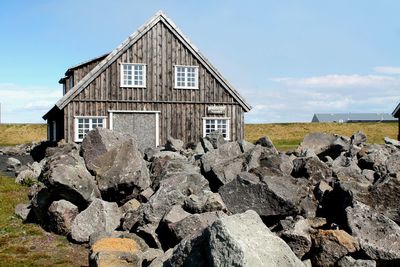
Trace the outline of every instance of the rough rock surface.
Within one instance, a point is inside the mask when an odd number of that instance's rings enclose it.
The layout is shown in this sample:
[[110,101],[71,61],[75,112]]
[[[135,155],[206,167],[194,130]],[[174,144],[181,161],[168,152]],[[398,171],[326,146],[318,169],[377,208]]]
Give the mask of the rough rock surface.
[[311,235],[313,240],[313,249],[315,252],[311,259],[313,266],[319,266],[324,267],[333,266],[338,260],[349,253],[353,253],[359,250],[359,245],[356,239],[344,231],[342,230],[319,230]]
[[96,177],[97,184],[102,194],[103,199],[120,202],[128,200],[137,196],[139,192],[149,187],[151,183],[146,163],[138,149],[138,145],[133,137],[106,129],[101,128],[97,128],[87,134],[82,143],[81,149],[87,167]]
[[351,234],[359,241],[361,249],[369,258],[379,260],[400,260],[400,226],[388,218],[381,214],[374,211],[366,205],[359,202],[355,202],[352,207],[350,206],[346,208],[347,226]]
[[263,219],[272,220],[288,216],[299,215],[306,215],[310,216],[315,215],[316,205],[316,201],[313,196],[307,180],[297,179],[287,176],[265,176],[260,179],[259,177],[248,173],[242,173],[234,180],[220,188],[219,192],[228,210],[233,213],[240,213],[253,208]]
[[349,140],[343,137],[337,136],[332,134],[318,133],[312,133],[305,136],[301,144],[297,149],[299,152],[308,150],[312,150],[321,160],[327,155],[334,159],[341,154],[341,152],[348,150],[349,144]]
[[60,148],[54,148],[44,167],[43,177],[42,175],[39,180],[46,185],[51,193],[57,195],[66,200],[67,200],[81,208],[85,207],[96,198],[101,196],[94,178],[88,171],[85,166],[84,159],[80,157],[78,147],[67,145]]
[[58,234],[67,235],[71,232],[72,223],[76,217],[79,213],[78,207],[71,203],[65,200],[60,200],[58,201],[54,201],[50,206],[48,210],[49,218],[50,223],[49,224],[50,229]]
[[91,234],[102,231],[107,232],[112,232],[120,225],[120,221],[122,214],[116,203],[112,203],[104,201],[100,199],[95,199],[90,205],[87,209],[78,214],[72,224],[71,231],[71,235],[72,239],[78,242],[88,242]]
[[355,260],[355,259],[349,256],[345,256],[337,262],[337,266],[340,267],[376,267],[376,262],[373,260],[365,260],[359,259]]
[[303,266],[303,264],[295,255],[284,241],[271,232],[263,223],[258,215],[253,211],[248,211],[244,213],[218,219],[212,225],[205,229],[201,235],[184,240],[175,248],[171,257],[165,262],[166,266],[263,266],[267,263],[271,266]]

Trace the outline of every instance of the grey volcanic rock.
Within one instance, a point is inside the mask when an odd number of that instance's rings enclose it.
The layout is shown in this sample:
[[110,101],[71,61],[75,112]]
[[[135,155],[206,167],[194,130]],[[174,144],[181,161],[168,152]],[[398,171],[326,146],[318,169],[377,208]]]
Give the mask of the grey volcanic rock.
[[351,144],[356,146],[360,146],[364,144],[368,141],[368,139],[365,133],[361,131],[359,131],[355,133],[350,137],[350,142]]
[[19,171],[17,170],[21,167],[21,163],[20,160],[17,159],[12,157],[9,157],[6,162],[7,170],[8,171],[14,172]]
[[327,164],[323,162],[317,157],[300,157],[293,160],[293,169],[292,173],[291,173],[293,177],[303,177],[311,180],[315,183],[322,181],[327,181],[332,175],[332,171]]
[[260,179],[256,176],[251,174],[242,173],[234,180],[220,188],[219,192],[228,210],[233,213],[240,213],[250,209],[254,210],[262,217],[266,219],[270,219],[303,214],[309,216],[315,215],[316,205],[316,200],[313,198],[310,185],[308,181],[303,179],[297,179],[287,176],[265,176]]
[[347,151],[350,144],[350,140],[344,137],[330,134],[320,133],[312,133],[305,136],[301,144],[297,149],[298,152],[309,150],[314,151],[317,156],[322,159],[326,156],[330,156],[333,160],[340,155],[342,151]]
[[31,184],[37,182],[40,175],[41,175],[42,169],[43,166],[39,163],[38,162],[34,162],[31,164],[28,163],[27,167],[26,165],[26,169],[20,171],[15,181],[20,184]]
[[316,228],[322,227],[326,224],[326,220],[323,218],[309,218],[305,219],[299,216],[300,217],[295,219],[297,220],[289,219],[281,220],[279,224],[282,229],[279,233],[279,235],[289,246],[298,258],[302,259],[304,255],[309,252],[312,246],[312,241],[311,234],[316,232]]
[[216,221],[199,235],[185,239],[181,243],[175,247],[172,255],[164,264],[164,266],[248,266],[304,266],[302,262],[297,258],[286,243],[270,231],[263,223],[259,216],[253,211],[244,212],[246,213],[222,217]]
[[200,213],[205,212],[216,211],[220,210],[224,211],[226,210],[226,206],[221,197],[218,193],[214,193],[210,191],[205,191],[201,193],[203,194],[197,195],[193,194],[189,196],[185,199],[184,205],[185,209],[192,213]]
[[400,260],[400,227],[393,221],[381,214],[374,211],[366,205],[356,201],[353,205],[346,208],[345,213],[347,221],[347,226],[351,234],[358,239],[362,251],[370,258],[376,260],[383,260],[397,262]]
[[313,250],[314,252],[311,259],[313,266],[327,267],[332,266],[341,258],[349,253],[353,253],[359,250],[359,244],[356,239],[344,231],[342,230],[318,230],[317,232],[312,234],[313,244]]
[[101,128],[97,128],[87,134],[82,143],[81,150],[86,163],[87,168],[96,176],[97,183],[103,198],[112,201],[125,201],[137,196],[140,191],[149,187],[151,183],[146,163],[138,149],[137,143],[131,136]]
[[204,139],[208,140],[212,145],[214,149],[220,148],[219,147],[227,142],[224,138],[222,134],[217,132],[213,132],[204,137]]
[[13,212],[25,222],[29,219],[31,211],[31,205],[29,204],[25,204],[19,203],[15,208],[15,212]]
[[165,150],[174,152],[181,151],[183,150],[184,142],[178,139],[174,139],[173,137],[169,136],[165,145]]
[[267,136],[265,136],[260,138],[256,141],[255,145],[260,145],[269,149],[273,152],[275,153],[279,153],[278,152],[270,138]]
[[384,140],[385,144],[393,145],[394,146],[398,148],[400,148],[400,141],[394,139],[388,138],[390,137],[385,137]]
[[199,194],[204,190],[209,190],[208,181],[201,175],[197,173],[190,174],[186,173],[174,173],[176,174],[171,174],[160,182],[159,188],[147,203],[142,204],[138,210],[134,212],[127,212],[123,224],[123,228],[130,231],[135,224],[142,225],[151,224],[158,225],[163,216],[175,205],[182,205],[187,196],[191,194]]
[[61,200],[57,201],[54,201],[50,206],[48,210],[49,218],[49,228],[56,233],[64,235],[68,235],[71,231],[72,223],[75,218],[79,213],[78,207],[71,203],[65,200]]
[[72,224],[71,233],[71,238],[78,242],[88,242],[90,235],[96,232],[111,232],[115,230],[120,225],[120,221],[122,214],[116,203],[112,203],[104,201],[100,199],[95,199],[89,206],[89,207],[77,215]]
[[43,175],[39,178],[48,188],[52,194],[57,195],[61,198],[67,200],[81,208],[84,208],[92,201],[101,195],[98,189],[94,178],[88,171],[85,166],[84,159],[80,157],[78,149],[73,146],[67,145],[64,147],[58,148],[53,148],[54,150],[44,166]]
[[349,256],[345,256],[337,262],[337,266],[340,267],[376,267],[376,261],[372,260],[365,260],[357,259],[357,260]]

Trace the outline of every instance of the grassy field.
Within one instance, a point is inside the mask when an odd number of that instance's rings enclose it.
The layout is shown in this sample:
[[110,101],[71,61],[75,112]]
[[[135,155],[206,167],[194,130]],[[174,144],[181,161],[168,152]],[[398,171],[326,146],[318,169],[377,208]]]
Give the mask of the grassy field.
[[35,141],[39,141],[47,139],[47,126],[44,124],[0,124],[0,146],[10,146]]
[[[245,124],[245,140],[252,142],[265,135],[269,136],[277,148],[284,150],[295,148],[299,144],[306,134],[313,132],[320,132],[335,133],[341,135],[350,136],[355,132],[360,130],[366,133],[370,143],[383,143],[383,138],[386,136],[393,138],[397,138],[397,123],[284,123],[280,124]],[[45,140],[47,136],[47,129],[45,124],[0,124],[0,146],[13,145],[35,141]]]
[[13,178],[5,177],[0,174],[0,266],[82,266],[87,266],[87,250],[81,246],[77,245],[71,245],[65,237],[59,236],[45,231],[35,224],[25,224],[18,218],[14,214],[15,205],[28,201],[27,194],[28,188],[16,184]]
[[280,124],[245,124],[245,139],[248,141],[253,142],[262,136],[269,136],[277,148],[283,150],[293,149],[298,146],[306,134],[314,132],[318,132],[333,133],[350,137],[354,133],[361,130],[367,135],[369,143],[383,143],[383,138],[386,136],[393,138],[397,137],[398,123],[284,123]]

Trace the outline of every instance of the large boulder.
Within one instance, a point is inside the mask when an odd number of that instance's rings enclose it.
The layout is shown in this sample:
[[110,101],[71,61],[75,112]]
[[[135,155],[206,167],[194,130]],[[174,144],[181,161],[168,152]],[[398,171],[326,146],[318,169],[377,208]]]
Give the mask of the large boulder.
[[275,153],[279,153],[278,152],[270,138],[267,136],[265,136],[260,138],[256,141],[255,145],[260,145],[269,149],[273,152]]
[[361,251],[371,259],[385,261],[395,263],[399,263],[400,257],[400,226],[385,216],[373,210],[368,206],[362,203],[355,201],[353,205],[348,207],[345,209],[346,225],[349,231],[359,242]]
[[311,133],[306,135],[297,150],[300,154],[303,151],[312,150],[320,159],[324,159],[325,156],[330,156],[333,160],[340,155],[344,151],[348,151],[350,143],[350,139],[345,137],[324,133]]
[[202,233],[183,240],[181,243],[176,246],[171,257],[163,264],[165,266],[250,266],[283,266],[304,266],[302,262],[296,257],[287,244],[268,229],[264,224],[255,211],[247,211],[246,213],[221,217],[210,226],[205,229]]
[[350,253],[356,253],[359,249],[359,245],[356,239],[344,231],[342,230],[319,230],[311,235],[313,240],[313,252],[311,259],[313,266],[323,267],[327,267],[332,266],[340,259],[344,256]]
[[116,203],[107,202],[100,199],[95,199],[89,206],[89,207],[77,215],[74,220],[72,224],[71,231],[71,238],[78,242],[88,242],[90,235],[96,232],[111,232],[119,227],[122,214]]
[[317,183],[321,181],[326,181],[332,177],[332,171],[327,164],[323,162],[317,157],[300,157],[293,160],[293,169],[291,175],[294,177],[303,177],[309,179],[314,183]]
[[18,159],[13,157],[9,157],[6,161],[6,163],[7,171],[14,172],[18,171],[19,168],[21,168],[21,161]]
[[220,188],[219,192],[228,210],[233,213],[241,213],[249,209],[255,210],[262,218],[272,223],[287,216],[304,215],[307,217],[314,216],[317,205],[312,193],[311,183],[304,179],[298,179],[288,176],[259,176],[249,173],[241,173],[236,179],[225,185]]
[[237,142],[230,142],[220,145],[218,148],[208,152],[201,157],[202,170],[207,178],[210,182],[211,187],[215,192],[222,185],[234,179],[238,173],[239,173],[243,170],[243,166],[245,162],[245,157],[241,148],[240,144]]
[[181,151],[185,148],[183,148],[184,144],[183,141],[182,141],[178,139],[174,139],[173,137],[169,136],[165,145],[165,150],[174,152]]
[[217,132],[213,132],[204,137],[204,139],[208,140],[212,145],[214,149],[220,148],[219,147],[227,142],[224,138],[222,134]]
[[76,205],[81,209],[85,208],[92,201],[101,195],[97,187],[95,179],[88,171],[85,166],[85,163],[83,159],[79,154],[78,147],[67,144],[68,145],[58,148],[52,148],[51,155],[48,159],[44,167],[43,175],[40,177],[40,181],[46,185],[51,193]]
[[127,212],[123,221],[123,228],[126,230],[131,230],[135,226],[143,226],[147,224],[151,224],[157,227],[159,223],[166,213],[175,205],[182,205],[187,197],[192,194],[199,194],[204,190],[209,190],[208,182],[201,174],[195,173],[186,173],[178,173],[170,174],[160,181],[160,185],[159,188],[154,195],[150,198],[148,202],[141,205],[137,211]]
[[138,149],[138,145],[133,137],[102,128],[97,128],[87,134],[82,143],[81,149],[88,170],[96,176],[96,181],[104,199],[111,201],[124,202],[137,196],[139,192],[150,186],[151,182],[146,163]]
[[326,220],[323,218],[304,218],[298,215],[294,220],[290,216],[286,219],[280,221],[278,225],[281,228],[278,234],[289,246],[298,258],[302,259],[310,250],[312,246],[312,241],[311,234],[316,232],[318,228],[320,228],[326,225]]
[[54,201],[50,206],[48,210],[49,218],[49,229],[57,233],[64,235],[68,235],[71,231],[72,224],[75,218],[79,213],[78,207],[71,203],[65,200],[61,200],[57,201]]
[[25,185],[31,185],[37,182],[40,175],[41,175],[42,169],[42,164],[37,162],[33,162],[32,164],[28,163],[25,169],[20,171],[15,181],[17,183]]

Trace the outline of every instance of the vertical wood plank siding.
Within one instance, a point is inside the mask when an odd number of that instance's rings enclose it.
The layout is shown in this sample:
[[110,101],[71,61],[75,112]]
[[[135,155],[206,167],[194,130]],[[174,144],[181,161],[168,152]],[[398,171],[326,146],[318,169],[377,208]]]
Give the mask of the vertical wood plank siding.
[[[187,142],[198,141],[203,132],[203,117],[230,117],[230,140],[243,140],[243,109],[230,95],[214,77],[171,32],[163,23],[159,22],[128,49],[65,107],[64,117],[65,127],[65,136],[68,142],[74,140],[74,116],[108,116],[108,110],[155,110],[160,111],[160,144],[164,143],[169,135]],[[147,65],[146,82],[146,88],[132,88],[120,87],[120,64],[125,62],[132,63],[143,63]],[[199,89],[174,89],[174,65],[191,65],[198,66],[199,81],[198,79]],[[207,115],[207,108],[211,105],[222,105],[226,107],[226,113],[222,115]],[[94,66],[90,65],[74,71],[76,82],[84,77]]]

